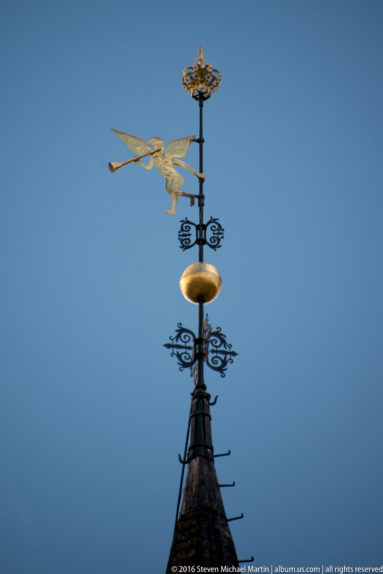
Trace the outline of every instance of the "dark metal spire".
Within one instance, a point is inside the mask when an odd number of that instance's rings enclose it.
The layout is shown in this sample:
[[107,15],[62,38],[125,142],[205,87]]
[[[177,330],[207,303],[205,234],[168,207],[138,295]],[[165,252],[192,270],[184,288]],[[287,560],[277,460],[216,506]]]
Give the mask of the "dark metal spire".
[[214,452],[212,442],[210,408],[209,404],[210,396],[207,392],[197,386],[192,395],[192,401],[190,413],[190,440],[187,459],[181,461],[183,465],[188,464],[188,470],[180,513],[176,522],[172,545],[166,573],[170,574],[175,566],[238,566],[238,561],[232,537],[230,532],[214,464]]
[[[167,569],[168,574],[173,573],[178,566],[202,566],[207,567],[240,566],[228,524],[229,520],[226,515],[214,464],[214,457],[227,455],[231,452],[215,455],[212,440],[210,406],[217,402],[210,403],[210,395],[207,391],[204,376],[204,363],[224,377],[227,367],[236,355],[220,328],[213,330],[204,314],[204,304],[214,299],[219,293],[221,281],[218,271],[211,265],[204,262],[204,245],[216,250],[220,245],[224,231],[218,220],[212,218],[204,224],[204,178],[199,180],[198,208],[199,212],[198,224],[186,219],[182,220],[179,233],[180,247],[184,251],[198,244],[198,261],[186,270],[181,281],[181,289],[186,298],[198,305],[198,336],[179,323],[174,337],[165,345],[177,359],[180,371],[190,367],[195,383],[191,404],[185,448],[184,458],[179,457],[182,467],[181,480],[177,507],[175,529]],[[221,74],[207,63],[200,48],[197,64],[184,70],[182,85],[199,104],[199,137],[193,141],[199,144],[199,172],[203,174],[203,104],[219,86]],[[187,464],[188,470],[181,504],[184,469]],[[195,232],[195,241],[190,240],[193,227]]]
[[[190,368],[195,385],[192,397],[183,458],[179,457],[182,467],[173,540],[166,573],[185,570],[177,567],[193,566],[189,571],[197,571],[196,567],[229,566],[238,567],[238,561],[228,522],[244,517],[242,515],[227,519],[221,495],[220,488],[234,486],[236,483],[219,485],[214,464],[214,457],[227,456],[230,452],[215,455],[212,440],[210,406],[216,403],[216,398],[211,404],[204,377],[205,364],[223,377],[236,354],[220,327],[213,329],[204,313],[204,305],[211,302],[219,295],[222,285],[222,280],[218,270],[204,259],[204,246],[215,251],[220,248],[224,235],[224,230],[218,219],[211,217],[205,224],[204,217],[205,197],[204,193],[203,152],[204,147],[203,124],[203,104],[220,87],[221,73],[204,60],[201,46],[195,64],[184,69],[182,85],[199,104],[199,135],[196,139],[194,135],[170,141],[166,149],[163,139],[156,137],[149,138],[148,142],[131,134],[117,130],[112,130],[136,156],[123,162],[109,162],[109,168],[113,173],[124,166],[135,163],[149,171],[154,165],[166,181],[166,191],[172,196],[171,210],[164,210],[168,214],[175,214],[178,198],[184,196],[189,198],[192,207],[198,199],[198,219],[195,223],[186,218],[182,220],[178,236],[183,252],[198,245],[198,261],[186,268],[180,280],[181,290],[186,299],[198,306],[198,334],[178,323],[176,333],[165,346],[171,350],[171,356],[176,357],[180,371]],[[199,195],[182,192],[180,188],[185,182],[174,166],[186,169],[199,179]],[[192,142],[199,144],[199,173],[179,158],[185,157]],[[183,482],[186,465],[188,469],[184,491]],[[147,164],[140,160],[150,156]]]

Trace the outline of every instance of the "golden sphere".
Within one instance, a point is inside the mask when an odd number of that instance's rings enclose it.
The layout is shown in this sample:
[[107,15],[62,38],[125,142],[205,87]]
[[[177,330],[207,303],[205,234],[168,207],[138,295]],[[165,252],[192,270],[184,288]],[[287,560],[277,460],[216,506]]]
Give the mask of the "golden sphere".
[[187,267],[183,273],[180,280],[180,288],[182,293],[187,300],[198,305],[199,302],[205,303],[209,303],[217,297],[222,287],[222,279],[217,269],[211,264],[204,262],[196,262]]

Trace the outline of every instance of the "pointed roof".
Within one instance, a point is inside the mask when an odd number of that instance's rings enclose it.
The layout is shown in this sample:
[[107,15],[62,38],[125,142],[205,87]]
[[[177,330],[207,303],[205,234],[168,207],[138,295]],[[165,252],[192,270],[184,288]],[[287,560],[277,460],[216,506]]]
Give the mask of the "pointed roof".
[[206,391],[206,387],[198,384],[192,395],[190,415],[190,440],[187,459],[188,469],[181,510],[175,526],[173,540],[166,572],[170,574],[174,566],[239,566],[238,561],[232,537],[230,532],[214,464],[213,448],[211,430],[211,419],[209,403],[210,396]]

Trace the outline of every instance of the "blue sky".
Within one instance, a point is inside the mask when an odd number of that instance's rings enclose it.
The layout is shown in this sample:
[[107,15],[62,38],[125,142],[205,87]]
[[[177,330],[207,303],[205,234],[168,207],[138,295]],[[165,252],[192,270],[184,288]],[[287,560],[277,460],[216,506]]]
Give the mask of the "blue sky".
[[[221,88],[205,105],[206,216],[219,217],[226,231],[222,250],[205,254],[223,276],[223,289],[218,299],[206,308],[213,326],[220,325],[239,354],[224,380],[212,372],[207,374],[208,390],[220,397],[213,411],[213,437],[217,453],[231,449],[232,456],[216,460],[219,480],[238,484],[223,493],[228,516],[246,514],[231,529],[240,559],[254,555],[256,564],[316,565],[321,564],[378,565],[382,564],[382,475],[383,275],[382,271],[383,5],[381,1],[209,1],[205,3],[109,1],[27,2],[17,0],[1,9],[2,78],[0,231],[1,235],[1,464],[0,479],[1,535],[0,570],[7,574],[96,574],[147,571],[163,573],[170,549],[180,471],[177,455],[183,448],[192,383],[162,346],[179,322],[196,329],[197,308],[184,300],[177,284],[184,268],[198,258],[195,250],[183,253],[176,242],[180,218],[197,216],[183,199],[174,218],[161,212],[171,206],[160,175],[131,165],[111,175],[106,163],[132,157],[109,127],[144,137],[161,136],[167,141],[198,132],[198,106],[179,85],[184,66],[192,65],[201,42],[207,59],[223,73]],[[194,144],[185,160],[197,169],[199,152]],[[186,172],[184,191],[196,192],[196,179]]]

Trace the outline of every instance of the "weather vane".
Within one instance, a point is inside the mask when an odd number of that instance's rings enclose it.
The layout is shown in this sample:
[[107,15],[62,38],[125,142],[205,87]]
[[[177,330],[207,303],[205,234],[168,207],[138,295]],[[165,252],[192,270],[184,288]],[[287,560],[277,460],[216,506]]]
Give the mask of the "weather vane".
[[[175,165],[185,168],[201,180],[205,179],[204,174],[196,171],[187,164],[179,159],[186,156],[191,144],[195,139],[194,135],[182,138],[169,142],[165,151],[164,140],[158,137],[153,137],[149,139],[148,144],[142,139],[124,132],[119,131],[112,128],[112,129],[131,151],[137,156],[127,161],[117,163],[109,162],[109,168],[113,173],[122,167],[131,163],[136,163],[147,170],[151,170],[154,164],[159,172],[166,180],[166,191],[171,195],[172,201],[171,209],[163,211],[168,214],[175,214],[179,195],[190,198],[190,203],[193,207],[196,195],[183,192],[180,189],[184,183],[184,179],[177,171],[174,166]],[[139,160],[149,155],[151,156],[147,165]]]

